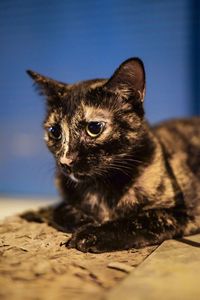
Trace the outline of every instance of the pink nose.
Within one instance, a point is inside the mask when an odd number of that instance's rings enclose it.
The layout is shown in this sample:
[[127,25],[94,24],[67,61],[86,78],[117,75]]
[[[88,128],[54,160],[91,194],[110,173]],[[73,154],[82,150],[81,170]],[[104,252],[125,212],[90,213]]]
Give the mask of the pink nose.
[[62,165],[66,165],[71,166],[72,165],[74,161],[73,158],[69,157],[62,157],[60,158],[60,162]]

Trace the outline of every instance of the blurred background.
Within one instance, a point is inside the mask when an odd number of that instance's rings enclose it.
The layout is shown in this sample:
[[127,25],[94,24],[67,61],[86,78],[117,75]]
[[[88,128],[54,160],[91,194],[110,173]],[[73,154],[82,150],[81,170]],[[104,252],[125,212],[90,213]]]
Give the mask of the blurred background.
[[0,196],[48,196],[56,195],[54,184],[54,162],[44,144],[43,139],[42,123],[45,109],[43,99],[37,95],[25,71],[29,68],[55,79],[71,83],[75,81],[99,77],[108,78],[122,61],[130,57],[135,56],[142,58],[145,64],[147,76],[146,115],[150,122],[154,123],[169,118],[196,115],[200,113],[200,22],[200,6],[198,0],[142,0],[95,0],[75,1],[61,0],[57,1],[47,0],[0,0],[0,7],[0,176]]

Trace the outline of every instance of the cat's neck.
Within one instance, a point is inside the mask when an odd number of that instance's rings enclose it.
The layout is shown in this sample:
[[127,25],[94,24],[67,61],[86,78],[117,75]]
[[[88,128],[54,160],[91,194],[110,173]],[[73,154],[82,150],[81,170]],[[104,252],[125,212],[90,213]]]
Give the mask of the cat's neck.
[[154,132],[150,130],[149,132],[151,137],[151,141],[153,142],[155,147],[153,152],[152,159],[151,163],[144,168],[143,172],[139,175],[134,184],[133,188],[136,192],[138,200],[139,198],[140,205],[144,206],[147,208],[160,208],[164,205],[170,207],[174,205],[174,200],[176,196],[177,191],[175,187],[174,180],[176,179],[172,176],[173,171],[171,168],[170,163],[168,159],[165,154],[165,149],[161,142]]
[[[69,184],[67,179],[62,178],[67,186],[80,196],[84,195],[84,193],[89,191],[95,193],[101,194],[104,199],[108,202],[109,206],[113,206],[117,204],[123,196],[125,194],[131,189],[135,188],[137,190],[142,191],[143,194],[153,195],[155,190],[161,183],[163,177],[167,177],[167,173],[162,146],[152,130],[147,127],[140,145],[138,149],[133,146],[133,150],[126,159],[126,157],[122,157],[121,162],[121,168],[110,168],[105,174],[105,176],[95,176],[87,179],[86,181],[74,182],[69,179]],[[171,188],[170,184],[167,185]]]
[[[75,188],[80,191],[84,194],[85,189],[95,193],[100,193],[104,199],[108,202],[109,206],[112,207],[116,205],[127,191],[133,187],[143,175],[147,169],[154,168],[151,164],[154,164],[156,160],[161,158],[162,154],[160,145],[153,133],[148,127],[142,139],[140,146],[137,148],[133,144],[133,149],[127,157],[125,156],[121,158],[120,169],[116,164],[116,168],[112,167],[106,172],[105,176],[101,176],[92,178],[85,182],[81,182],[77,184],[75,184]],[[160,172],[154,171],[158,174]]]

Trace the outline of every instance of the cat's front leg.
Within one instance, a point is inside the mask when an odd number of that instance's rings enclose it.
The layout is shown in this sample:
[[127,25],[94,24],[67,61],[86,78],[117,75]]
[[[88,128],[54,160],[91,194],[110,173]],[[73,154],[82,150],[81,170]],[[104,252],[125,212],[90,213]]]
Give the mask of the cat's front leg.
[[179,237],[183,235],[184,229],[189,219],[185,212],[167,209],[161,209],[159,210],[152,210],[146,211],[138,215],[137,218],[132,217],[109,221],[101,225],[96,226],[92,225],[82,227],[72,235],[72,238],[65,244],[69,248],[76,248],[83,252],[92,252],[97,253],[134,248],[139,248],[150,245],[158,244],[167,239],[175,237]]
[[53,210],[53,214],[52,218],[54,225],[56,225],[60,227],[60,229],[66,232],[73,232],[77,230],[84,225],[93,224],[93,225],[98,224],[96,220],[90,215],[87,214],[80,209],[64,202],[63,202]]
[[25,219],[26,221],[33,222],[42,223],[46,223],[55,228],[62,231],[67,232],[73,232],[79,228],[86,224],[97,224],[97,223],[92,216],[86,214],[81,210],[65,202],[63,202],[56,206],[51,206],[39,209],[38,211],[28,211],[24,213],[21,214],[21,218]]

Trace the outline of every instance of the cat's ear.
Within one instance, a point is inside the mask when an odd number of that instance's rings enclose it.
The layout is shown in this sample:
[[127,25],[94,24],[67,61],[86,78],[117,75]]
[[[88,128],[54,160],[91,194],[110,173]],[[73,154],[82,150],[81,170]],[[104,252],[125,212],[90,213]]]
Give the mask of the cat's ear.
[[122,63],[105,85],[105,87],[115,93],[124,98],[136,98],[142,102],[144,101],[145,91],[145,71],[143,63],[141,59],[137,58],[130,58]]
[[56,101],[61,98],[66,91],[67,87],[67,84],[57,81],[48,77],[42,75],[38,73],[31,70],[27,70],[27,74],[34,80],[36,87],[39,91],[41,95],[44,95],[47,99],[48,103],[52,103]]

